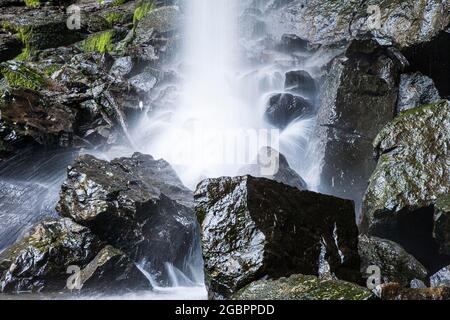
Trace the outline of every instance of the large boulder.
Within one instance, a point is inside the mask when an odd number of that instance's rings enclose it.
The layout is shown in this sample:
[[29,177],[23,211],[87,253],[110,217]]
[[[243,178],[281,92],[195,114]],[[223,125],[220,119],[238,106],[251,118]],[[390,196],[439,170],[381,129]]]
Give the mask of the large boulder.
[[[370,179],[368,188],[364,198],[364,209],[363,230],[373,235],[392,240],[403,246],[407,251],[413,255],[432,272],[436,271],[445,265],[446,261],[441,261],[437,255],[437,243],[432,237],[434,223],[433,218],[434,211],[433,206],[439,196],[449,193],[450,187],[450,180],[448,144],[450,140],[450,105],[448,101],[439,102],[403,112],[383,128],[374,140],[373,145],[377,152],[379,160],[376,168]],[[440,238],[439,225],[436,234]],[[445,224],[443,218],[441,226]],[[439,217],[434,218],[439,221]]]
[[262,177],[274,180],[281,183],[303,190],[307,190],[307,184],[299,174],[295,170],[291,168],[285,156],[276,150],[270,147],[262,147],[257,156],[256,164],[250,164],[239,169],[238,175],[250,175],[256,177]]
[[366,273],[368,267],[374,265],[380,268],[382,280],[386,283],[393,282],[399,283],[403,286],[409,286],[411,282],[416,279],[426,282],[428,272],[425,267],[399,245],[392,241],[375,237],[369,237],[365,235],[361,235],[359,238],[358,249],[361,259],[361,272]]
[[290,71],[285,74],[285,89],[290,92],[301,95],[307,98],[314,99],[317,94],[317,86],[314,80],[309,73],[303,70],[297,70],[295,71]]
[[358,217],[360,212],[360,206],[364,192],[367,186],[367,181],[376,165],[371,143],[382,127],[394,117],[398,91],[398,79],[402,64],[392,50],[385,47],[381,47],[371,40],[363,41],[353,41],[346,50],[345,54],[334,59],[322,87],[317,122],[312,134],[311,143],[314,147],[308,155],[308,161],[315,164],[320,174],[320,184],[319,191],[355,201]]
[[399,87],[399,95],[397,103],[397,113],[404,111],[427,104],[435,102],[440,99],[439,93],[434,84],[433,80],[426,76],[422,75],[419,71],[414,73],[404,74],[401,75]]
[[[106,246],[87,228],[77,224],[69,219],[47,219],[35,226],[30,233],[0,254],[0,292],[14,293],[26,291],[34,293],[41,292],[59,292],[69,289],[83,290],[83,292],[112,293],[152,288],[144,275],[124,253],[110,246]],[[70,275],[74,270],[78,274]]]
[[71,264],[82,268],[90,262],[102,248],[102,242],[85,227],[79,225],[68,219],[49,219],[40,223],[31,230],[28,236],[24,237],[0,254],[0,292],[7,292],[29,291],[33,292],[55,291],[64,289],[66,285],[67,269]]
[[128,254],[134,261],[145,262],[145,268],[159,280],[166,280],[165,263],[171,263],[180,270],[186,271],[188,267],[185,263],[186,253],[194,248],[197,224],[192,207],[192,193],[182,184],[169,164],[163,160],[155,160],[151,156],[135,153],[132,157],[115,159],[110,162],[97,159],[90,155],[81,155],[68,170],[68,178],[62,186],[57,210],[61,215],[71,218],[78,223],[88,227],[103,240]]
[[275,280],[260,280],[253,282],[233,295],[233,299],[240,300],[367,300],[374,297],[373,293],[368,290],[353,283],[337,280],[321,279],[314,276],[297,274],[299,275],[293,275],[287,278],[282,278]]
[[203,254],[207,284],[210,296],[216,298],[226,298],[249,283],[264,276],[276,278],[298,273],[318,275],[324,264],[338,278],[357,282],[361,281],[359,257],[357,251],[357,229],[354,219],[354,207],[351,201],[341,199],[312,192],[304,191],[264,178],[257,178],[250,176],[239,176],[203,180],[198,186],[194,194],[197,215],[201,226]]
[[329,1],[315,0],[307,1],[295,0],[286,2],[278,9],[272,11],[269,16],[267,29],[271,31],[274,35],[280,37],[285,33],[293,33],[302,38],[315,43],[328,44],[345,40],[349,40],[363,36],[370,33],[382,43],[393,43],[404,47],[423,42],[428,41],[440,31],[445,29],[450,24],[449,5],[447,0],[395,1],[386,1],[370,0],[362,3],[358,0]]

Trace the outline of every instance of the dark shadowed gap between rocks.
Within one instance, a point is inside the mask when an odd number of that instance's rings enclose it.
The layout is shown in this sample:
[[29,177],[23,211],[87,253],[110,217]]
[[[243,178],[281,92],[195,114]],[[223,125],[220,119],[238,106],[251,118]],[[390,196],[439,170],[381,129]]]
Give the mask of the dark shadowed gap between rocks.
[[413,212],[407,210],[403,210],[398,213],[396,220],[386,220],[379,223],[372,227],[370,234],[382,238],[388,239],[400,244],[407,252],[411,254],[426,267],[430,276],[443,267],[450,264],[450,256],[440,254],[438,245],[433,237],[433,219],[434,209],[432,205],[428,207],[419,209]]
[[411,64],[405,72],[414,72],[419,71],[433,79],[436,86],[441,96],[446,98],[450,97],[450,83],[449,79],[450,71],[450,33],[446,32],[440,32],[437,36],[430,41],[407,48],[402,52],[409,62]]

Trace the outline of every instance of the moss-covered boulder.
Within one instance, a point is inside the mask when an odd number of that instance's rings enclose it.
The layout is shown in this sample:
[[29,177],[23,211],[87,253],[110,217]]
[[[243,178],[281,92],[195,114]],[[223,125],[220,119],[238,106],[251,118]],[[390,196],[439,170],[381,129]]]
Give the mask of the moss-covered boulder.
[[[85,294],[87,292],[114,293],[129,290],[149,289],[151,287],[145,276],[123,252],[109,245],[105,246],[103,242],[87,228],[77,224],[69,219],[48,219],[41,222],[32,229],[27,236],[19,240],[0,254],[0,292],[6,293],[29,292],[33,293],[42,292],[59,292],[70,289],[82,290]],[[74,272],[78,273],[70,275]]]
[[354,218],[354,207],[351,201],[298,189],[269,179],[249,176],[239,176],[203,180],[198,186],[194,194],[198,219],[201,225],[202,245],[207,286],[211,298],[226,298],[249,283],[266,275],[276,278],[298,273],[320,275],[325,268],[339,278],[361,283],[360,264],[357,248],[357,230]]
[[83,51],[88,52],[101,52],[99,53],[109,52],[114,49],[114,45],[124,38],[126,34],[121,30],[113,29],[103,31],[92,34],[88,36],[85,40],[81,41],[78,45]]
[[344,40],[348,40],[371,33],[381,42],[397,44],[402,47],[406,47],[410,45],[428,41],[440,31],[445,29],[450,22],[449,7],[449,2],[445,0],[424,0],[416,1],[394,0],[385,1],[371,0],[362,2],[358,0],[325,1],[319,0],[306,1],[296,0],[286,2],[271,12],[271,16],[268,20],[268,29],[276,35],[280,36],[284,33],[294,33],[301,38],[317,43],[328,44]]
[[281,278],[277,280],[261,280],[253,282],[236,293],[231,297],[236,300],[366,300],[374,297],[373,293],[368,290],[353,283],[337,280],[331,280],[321,279],[314,276],[297,274],[293,275],[288,278]]
[[449,169],[450,159],[449,147],[450,135],[450,104],[447,100],[434,103],[403,112],[383,128],[374,141],[373,145],[377,152],[379,158],[377,166],[370,179],[369,184],[364,200],[364,212],[363,231],[379,237],[390,239],[402,245],[408,252],[412,254],[432,272],[437,270],[444,266],[433,253],[437,253],[437,245],[432,237],[433,225],[433,206],[439,196],[449,193],[450,189],[450,173]]
[[425,267],[399,245],[392,241],[375,237],[369,237],[365,235],[361,235],[359,238],[358,249],[361,259],[361,272],[365,274],[369,266],[374,265],[380,268],[382,280],[386,283],[393,282],[399,283],[403,286],[409,286],[412,280],[417,279],[427,283],[427,276],[428,272]]
[[76,265],[83,269],[96,255],[102,247],[101,241],[86,228],[79,225],[68,219],[49,219],[40,223],[31,230],[28,235],[18,241],[0,254],[0,292],[6,292],[29,291],[34,292],[63,290],[66,285],[67,273],[67,266]]

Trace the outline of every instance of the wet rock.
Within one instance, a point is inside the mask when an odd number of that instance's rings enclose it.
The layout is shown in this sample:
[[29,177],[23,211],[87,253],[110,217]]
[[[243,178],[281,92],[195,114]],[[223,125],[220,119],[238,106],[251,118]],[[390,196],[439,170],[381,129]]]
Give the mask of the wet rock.
[[357,229],[354,220],[354,207],[351,201],[300,190],[268,179],[249,176],[238,176],[204,180],[198,186],[194,194],[197,216],[201,225],[203,254],[207,284],[210,296],[214,298],[225,298],[251,282],[265,276],[276,278],[298,273],[311,274],[319,274],[321,256],[324,256],[332,273],[341,279],[356,281],[361,281],[359,270],[359,257],[357,253]]
[[24,49],[23,54],[23,58],[27,58],[35,53],[35,51],[50,48],[55,48],[60,46],[69,45],[77,41],[81,40],[82,34],[77,30],[70,30],[66,25],[67,15],[63,12],[54,7],[50,7],[43,10],[36,10],[20,9],[16,8],[12,9],[7,8],[1,13],[0,24],[6,31],[14,33],[18,35],[23,44]]
[[0,254],[0,291],[9,293],[27,291],[34,292],[53,291],[64,290],[68,276],[66,272],[68,266],[75,265],[81,268],[88,264],[96,255],[102,245],[101,241],[86,228],[79,225],[68,219],[49,219],[40,223],[30,231],[29,235],[20,240]]
[[127,256],[121,251],[109,245],[107,245],[96,255],[94,259],[85,266],[80,272],[80,283],[82,292],[91,291],[100,292],[104,294],[111,293],[116,293],[127,292],[133,290],[147,290],[151,288],[149,281],[145,276]]
[[0,62],[6,61],[12,59],[21,53],[22,49],[22,44],[18,38],[11,36],[6,34],[0,33]]
[[421,288],[417,289],[409,288],[403,288],[401,285],[394,283],[386,284],[381,286],[381,299],[384,300],[450,300],[450,287],[430,288]]
[[398,80],[402,64],[389,48],[379,46],[376,42],[369,40],[353,41],[348,47],[344,55],[336,57],[332,62],[321,91],[319,112],[316,125],[312,133],[312,145],[317,146],[308,155],[308,161],[316,163],[320,174],[320,192],[354,200],[359,218],[362,198],[367,186],[367,181],[376,165],[373,155],[372,141],[385,124],[393,118],[395,110],[398,92]]
[[435,87],[432,79],[428,77],[423,75],[419,72],[408,74],[402,74],[400,80],[399,91],[399,95],[397,103],[397,113],[420,106],[431,103],[435,102],[440,99],[439,93]]
[[322,279],[309,275],[293,275],[288,278],[282,278],[275,280],[261,280],[253,282],[233,295],[233,299],[240,300],[367,300],[373,298],[373,294],[368,290],[353,283],[337,280],[328,280]]
[[434,206],[434,218],[433,216],[434,223],[433,236],[439,246],[439,252],[443,254],[450,255],[450,195],[446,193],[445,195],[439,196]]
[[115,60],[110,70],[110,73],[115,76],[118,77],[122,78],[126,76],[132,71],[133,67],[133,62],[131,57],[127,56],[125,57],[121,57]]
[[448,266],[441,269],[430,277],[430,286],[433,287],[442,287],[442,286],[446,287],[450,287],[450,266]]
[[256,161],[256,164],[251,164],[244,167],[239,170],[238,175],[245,175],[247,174],[256,177],[264,177],[299,189],[300,190],[306,190],[307,184],[296,171],[291,168],[285,156],[274,149],[269,147],[263,147],[258,154]]
[[154,75],[149,72],[143,72],[138,74],[130,78],[128,81],[136,90],[146,93],[148,93],[154,88],[157,83],[157,79]]
[[136,33],[138,34],[148,32],[152,29],[157,32],[164,33],[175,30],[178,26],[181,16],[178,6],[166,6],[151,10],[144,15],[139,21],[136,28]]
[[286,90],[295,94],[299,94],[307,98],[314,99],[317,93],[317,89],[315,81],[307,71],[301,70],[296,71],[290,71],[285,74],[285,88]]
[[171,263],[180,270],[186,271],[185,261],[186,253],[192,249],[197,225],[192,208],[192,194],[180,181],[176,174],[165,160],[154,160],[151,156],[136,153],[130,158],[119,158],[108,162],[89,155],[80,156],[68,170],[68,178],[62,186],[57,210],[61,215],[72,218],[76,222],[88,227],[103,240],[128,254],[133,261],[146,261],[146,269],[159,279],[166,263]]
[[373,0],[362,3],[356,0],[347,0],[338,2],[317,0],[307,1],[296,0],[290,2],[271,12],[268,19],[268,29],[276,36],[280,36],[285,33],[293,33],[302,38],[314,43],[329,44],[345,40],[349,40],[371,34],[381,43],[394,43],[404,47],[431,40],[439,31],[446,29],[450,21],[448,13],[449,7],[448,1],[442,0],[429,0],[417,2],[393,1],[378,2]]
[[294,34],[283,34],[281,38],[279,46],[280,49],[287,52],[306,51],[308,50],[308,41],[302,39]]
[[28,89],[14,89],[8,95],[4,102],[0,104],[0,108],[2,116],[0,123],[0,136],[7,149],[12,151],[18,148],[31,145],[41,145],[49,147],[66,147],[70,146],[72,141],[76,116],[76,112],[56,101],[51,101],[36,91]]
[[361,272],[365,273],[368,267],[372,265],[380,267],[382,279],[384,283],[395,282],[403,286],[408,286],[412,280],[416,280],[427,281],[427,275],[428,273],[424,266],[408,253],[399,245],[394,242],[388,240],[375,237],[369,237],[365,235],[361,235],[359,238],[358,249],[361,259]]
[[364,198],[364,217],[362,229],[373,235],[392,240],[398,243],[417,258],[432,273],[449,263],[448,258],[439,257],[436,240],[432,238],[433,224],[433,205],[439,196],[449,193],[450,187],[448,142],[450,138],[450,103],[443,100],[435,103],[412,109],[402,113],[384,127],[377,136],[373,144],[378,154],[378,164],[370,179],[368,188]]
[[311,117],[314,113],[314,106],[307,100],[302,97],[287,93],[285,94],[280,93],[274,95],[269,99],[267,108],[264,115],[267,121],[271,124],[281,129],[285,128],[292,122],[296,119],[302,117]]

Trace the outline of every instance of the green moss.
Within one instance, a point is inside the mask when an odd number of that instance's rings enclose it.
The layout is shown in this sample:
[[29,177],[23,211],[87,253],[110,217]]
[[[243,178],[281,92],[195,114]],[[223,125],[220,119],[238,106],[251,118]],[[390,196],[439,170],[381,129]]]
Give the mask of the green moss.
[[26,7],[27,6],[33,8],[39,7],[41,3],[40,0],[25,0]]
[[112,6],[116,7],[114,6],[119,6],[124,4],[126,1],[127,0],[113,0],[112,5]]
[[118,22],[122,22],[124,18],[124,14],[123,13],[115,12],[111,12],[105,15],[105,19],[109,24],[111,27]]
[[21,54],[20,54],[15,58],[18,60],[27,60],[34,54],[34,50],[32,49],[30,44],[30,40],[33,34],[33,28],[30,26],[17,26],[12,24],[8,22],[3,22],[1,26],[5,30],[16,34],[19,39],[23,44],[24,47]]
[[141,1],[136,7],[134,12],[133,19],[133,23],[135,24],[140,20],[149,12],[153,10],[155,6],[154,6],[153,2],[145,1]]
[[42,75],[38,72],[22,63],[18,62],[5,62],[0,65],[0,71],[5,78],[9,86],[15,88],[19,87],[37,90],[47,85],[48,83],[47,79]]
[[81,42],[81,47],[84,51],[89,52],[100,52],[102,53],[110,51],[113,49],[113,44],[114,30],[109,30],[103,32],[97,33],[90,36],[88,38]]

